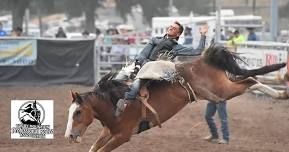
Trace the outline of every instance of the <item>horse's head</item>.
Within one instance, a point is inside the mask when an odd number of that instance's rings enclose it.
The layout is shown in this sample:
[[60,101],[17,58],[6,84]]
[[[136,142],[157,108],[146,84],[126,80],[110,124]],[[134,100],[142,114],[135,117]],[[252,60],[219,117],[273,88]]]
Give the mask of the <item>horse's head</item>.
[[69,109],[68,119],[67,126],[65,134],[65,137],[71,142],[77,142],[77,143],[81,142],[81,138],[89,125],[92,123],[93,119],[93,113],[92,108],[89,102],[87,101],[89,97],[80,95],[78,93],[74,92],[71,91],[72,99],[73,99]]

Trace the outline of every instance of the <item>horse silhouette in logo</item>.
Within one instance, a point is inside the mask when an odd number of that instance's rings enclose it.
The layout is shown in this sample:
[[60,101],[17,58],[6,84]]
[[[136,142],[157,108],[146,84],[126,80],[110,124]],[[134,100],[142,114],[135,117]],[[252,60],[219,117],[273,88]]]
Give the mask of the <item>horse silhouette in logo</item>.
[[21,120],[22,124],[35,125],[40,125],[40,121],[41,111],[37,109],[36,102],[36,99],[35,102],[31,103],[30,103],[23,109],[19,109],[25,114],[21,117],[20,118],[20,122]]

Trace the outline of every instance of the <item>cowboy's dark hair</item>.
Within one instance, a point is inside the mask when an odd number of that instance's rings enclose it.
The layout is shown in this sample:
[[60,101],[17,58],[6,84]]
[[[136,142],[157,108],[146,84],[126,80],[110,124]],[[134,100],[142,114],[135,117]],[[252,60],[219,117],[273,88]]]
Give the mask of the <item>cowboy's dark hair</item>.
[[181,35],[184,29],[183,25],[182,25],[177,21],[173,22],[179,26],[179,34]]

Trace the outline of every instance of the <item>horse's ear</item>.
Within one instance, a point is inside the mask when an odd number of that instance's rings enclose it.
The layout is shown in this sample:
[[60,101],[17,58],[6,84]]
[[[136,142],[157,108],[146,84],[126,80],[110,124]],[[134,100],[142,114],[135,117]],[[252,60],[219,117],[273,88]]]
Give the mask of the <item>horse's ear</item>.
[[71,95],[73,99],[73,100],[77,98],[77,97],[76,93],[71,90],[70,91]]
[[82,104],[82,100],[80,95],[76,92],[75,93],[75,97],[76,95],[75,99],[77,100],[75,100],[78,104]]

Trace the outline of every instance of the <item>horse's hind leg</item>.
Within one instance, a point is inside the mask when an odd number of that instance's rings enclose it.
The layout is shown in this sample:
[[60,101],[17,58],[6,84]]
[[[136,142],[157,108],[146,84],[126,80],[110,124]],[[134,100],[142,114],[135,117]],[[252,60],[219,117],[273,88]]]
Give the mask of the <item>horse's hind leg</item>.
[[238,81],[228,84],[226,88],[223,89],[226,90],[222,92],[224,92],[223,96],[228,100],[232,98],[240,95],[244,93],[248,88],[257,83],[258,83],[258,81],[251,77],[248,77],[248,78]]
[[262,84],[263,83],[258,82],[258,83],[248,88],[250,90],[257,90],[262,92],[274,98],[280,99],[284,99],[288,98],[288,96],[286,92],[287,91],[280,91],[270,87],[270,86]]
[[98,138],[95,142],[91,147],[89,151],[90,152],[97,152],[97,150],[98,150],[106,144],[112,136],[111,135],[110,130],[106,127],[104,127],[101,132]]
[[124,132],[117,134],[113,136],[112,137],[104,146],[100,148],[97,152],[110,152],[124,143],[129,141],[130,137],[131,137],[131,133],[127,134],[129,133],[122,133]]
[[205,88],[201,87],[196,87],[195,86],[194,91],[198,92],[196,93],[198,94],[207,100],[215,102],[220,102],[226,100],[218,96],[209,90]]

